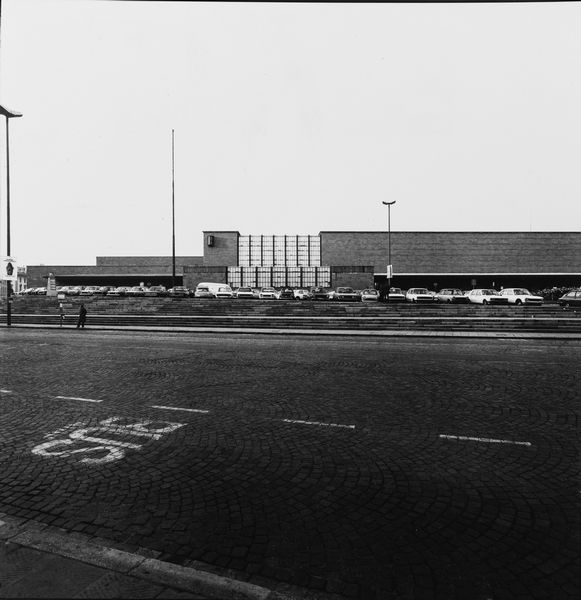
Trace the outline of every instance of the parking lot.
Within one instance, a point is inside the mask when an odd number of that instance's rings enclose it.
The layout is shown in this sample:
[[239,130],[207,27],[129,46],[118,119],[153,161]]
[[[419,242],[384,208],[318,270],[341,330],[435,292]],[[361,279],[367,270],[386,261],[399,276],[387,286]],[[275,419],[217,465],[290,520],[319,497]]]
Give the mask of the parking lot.
[[199,561],[258,582],[276,581],[351,598],[448,598],[455,599],[575,598],[579,595],[578,399],[581,388],[578,373],[581,345],[579,341],[385,339],[215,335],[188,335],[99,332],[54,332],[12,329],[2,336],[0,376],[0,512],[160,552],[160,558],[183,564]]

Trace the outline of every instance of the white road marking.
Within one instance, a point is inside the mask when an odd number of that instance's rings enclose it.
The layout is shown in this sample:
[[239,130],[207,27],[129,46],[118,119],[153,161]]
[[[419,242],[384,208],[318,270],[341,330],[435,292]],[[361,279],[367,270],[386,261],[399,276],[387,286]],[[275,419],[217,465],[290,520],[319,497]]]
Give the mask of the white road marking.
[[9,394],[13,392],[10,390],[0,389],[0,393],[4,393]]
[[73,397],[57,396],[53,398],[59,399],[72,400],[76,400],[86,402],[97,403],[101,403],[102,401],[103,400],[87,399],[88,398]]
[[[115,461],[125,457],[125,449],[140,450],[143,443],[126,442],[92,434],[131,436],[146,438],[146,440],[159,440],[163,434],[172,432],[186,424],[163,421],[146,421],[124,425],[119,423],[121,417],[111,417],[100,422],[97,427],[84,427],[70,432],[67,438],[54,440],[37,445],[32,450],[33,454],[45,457],[52,457],[80,455],[97,452],[101,456],[80,458],[80,462],[87,464],[100,464]],[[64,431],[80,424],[76,423],[53,432],[49,437],[63,433]],[[92,444],[94,445],[74,448],[77,444]],[[151,427],[156,424],[161,426]]]
[[462,436],[448,435],[440,434],[439,436],[440,438],[461,440],[474,441],[488,443],[497,443],[506,444],[521,445],[529,446],[533,445],[529,442],[506,440],[486,438],[474,437]]
[[282,422],[299,424],[314,425],[332,427],[337,427],[344,428],[355,429],[355,425],[349,425],[333,423],[317,422],[312,421],[296,420],[286,419],[282,419]]
[[181,411],[199,413],[207,413],[211,412],[209,410],[195,409],[183,408],[157,405],[153,405],[152,408],[167,410]]

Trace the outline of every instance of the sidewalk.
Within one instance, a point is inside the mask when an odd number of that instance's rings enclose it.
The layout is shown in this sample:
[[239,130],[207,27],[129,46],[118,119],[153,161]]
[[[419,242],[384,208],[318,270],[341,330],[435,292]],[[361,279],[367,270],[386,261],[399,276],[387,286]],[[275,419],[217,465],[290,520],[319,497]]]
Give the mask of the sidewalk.
[[0,598],[143,598],[208,600],[213,599],[236,600],[287,600],[310,596],[282,594],[254,584],[225,577],[195,568],[182,566],[156,559],[153,552],[142,549],[138,552],[131,552],[108,546],[106,541],[76,533],[68,533],[62,529],[6,515],[0,512]]
[[[394,329],[384,330],[328,329],[306,329],[230,327],[183,327],[177,326],[171,327],[130,325],[126,326],[104,325],[91,325],[89,321],[83,330],[77,330],[75,326],[64,326],[45,324],[12,324],[11,329],[54,329],[62,331],[118,331],[133,331],[155,333],[200,333],[286,335],[317,336],[386,337],[476,338],[523,339],[570,340],[581,340],[581,333],[541,331],[537,332],[529,331],[477,331],[399,330]],[[5,323],[0,322],[0,327],[7,328]]]

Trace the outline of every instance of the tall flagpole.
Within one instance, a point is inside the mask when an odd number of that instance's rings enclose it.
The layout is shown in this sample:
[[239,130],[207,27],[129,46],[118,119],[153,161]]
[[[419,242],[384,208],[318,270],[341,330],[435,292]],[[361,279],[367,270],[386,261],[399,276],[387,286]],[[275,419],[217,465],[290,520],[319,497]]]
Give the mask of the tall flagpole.
[[174,129],[172,129],[172,287],[176,286],[175,285],[176,267],[175,260],[175,193],[174,170]]

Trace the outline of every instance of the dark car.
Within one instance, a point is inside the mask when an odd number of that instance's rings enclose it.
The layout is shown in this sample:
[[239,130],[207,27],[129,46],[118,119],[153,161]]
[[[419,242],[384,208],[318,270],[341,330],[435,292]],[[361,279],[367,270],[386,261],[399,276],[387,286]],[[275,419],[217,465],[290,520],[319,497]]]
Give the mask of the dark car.
[[559,305],[566,307],[577,307],[581,306],[581,289],[575,289],[577,290],[572,290],[561,296],[558,300]]
[[337,301],[360,301],[361,299],[360,295],[351,287],[338,287],[335,291],[330,294],[329,297]]
[[328,291],[324,288],[320,287],[315,287],[311,289],[311,296],[313,300],[329,300],[329,295]]
[[294,294],[292,289],[285,288],[279,292],[278,297],[279,300],[294,300]]
[[175,286],[167,290],[167,294],[171,297],[189,297],[190,295],[190,291],[187,287],[181,286]]

